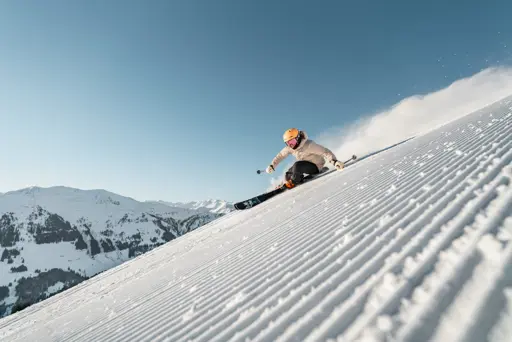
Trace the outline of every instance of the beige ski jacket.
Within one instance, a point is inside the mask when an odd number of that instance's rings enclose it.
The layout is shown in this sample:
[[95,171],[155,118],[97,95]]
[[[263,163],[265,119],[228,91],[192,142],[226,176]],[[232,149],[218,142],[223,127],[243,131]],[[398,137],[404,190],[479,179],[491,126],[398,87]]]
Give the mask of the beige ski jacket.
[[304,160],[309,161],[315,164],[320,171],[327,161],[332,164],[337,160],[333,152],[326,148],[316,143],[312,140],[308,139],[306,132],[302,131],[301,132],[303,136],[299,146],[295,149],[290,148],[289,146],[285,146],[276,156],[272,161],[271,165],[276,169],[279,163],[291,154],[298,160]]

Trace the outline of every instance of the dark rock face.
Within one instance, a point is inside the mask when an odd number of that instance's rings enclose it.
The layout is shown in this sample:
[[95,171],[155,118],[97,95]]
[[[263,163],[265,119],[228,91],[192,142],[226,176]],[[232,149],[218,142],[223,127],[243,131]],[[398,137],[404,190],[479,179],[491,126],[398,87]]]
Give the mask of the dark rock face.
[[161,238],[167,242],[172,240],[179,236],[177,234],[179,226],[178,221],[171,218],[163,218],[152,214],[148,214],[153,218],[152,222],[160,229],[162,233]]
[[0,262],[2,262],[5,260],[7,260],[8,264],[13,263],[14,259],[18,256],[20,255],[20,251],[15,248],[9,249],[5,248],[7,249],[4,249],[0,258]]
[[101,245],[105,253],[111,252],[116,250],[116,249],[112,241],[108,238],[101,240]]
[[5,247],[11,247],[15,245],[19,241],[20,237],[19,230],[16,228],[15,223],[16,220],[13,213],[4,213],[0,218],[0,246]]
[[11,269],[10,269],[12,273],[19,273],[24,272],[28,270],[26,266],[24,265],[22,265],[18,267],[11,267]]
[[17,299],[16,303],[13,305],[20,307],[31,305],[49,297],[46,293],[49,287],[61,282],[64,284],[61,291],[71,287],[87,279],[87,278],[73,271],[69,270],[65,271],[60,269],[52,269],[45,272],[40,272],[37,276],[28,278],[23,277],[17,281],[18,283],[15,288]]
[[194,215],[186,219],[181,222],[181,231],[184,233],[194,230],[207,223],[223,215],[213,214],[209,214],[211,215]]
[[[225,214],[199,213],[181,221],[169,216],[146,212],[125,214],[119,219],[113,219],[110,214],[103,222],[92,222],[84,217],[72,222],[39,206],[35,206],[33,210],[28,216],[20,217],[11,212],[0,214],[0,262],[13,265],[8,270],[8,278],[0,274],[0,317],[23,309],[54,294],[56,288],[51,286],[62,283],[62,291],[75,285],[88,278],[83,270],[73,267],[73,260],[83,260],[84,256],[90,258],[93,265],[95,259],[105,253],[111,253],[107,258],[118,264],[145,253],[224,215]],[[54,267],[50,264],[43,270],[31,268],[23,259],[24,247],[31,244],[42,245],[50,245],[58,251],[64,243],[68,252],[70,244],[81,256],[53,255],[54,259],[59,257],[59,263],[68,258],[69,264],[66,270]],[[121,203],[108,198],[101,203],[108,203],[117,206]],[[95,269],[96,274],[104,271]],[[48,254],[40,257],[47,258]]]
[[90,252],[92,256],[94,256],[102,252],[101,251],[101,250],[98,242],[91,234],[90,239],[90,244],[91,248]]
[[82,235],[80,235],[75,243],[75,248],[78,250],[84,250],[88,248],[87,244],[84,240]]
[[76,228],[71,226],[71,224],[58,215],[50,213],[43,224],[35,224],[30,222],[28,231],[34,236],[37,244],[52,243],[76,241],[80,238],[80,234]]
[[0,304],[0,317],[3,317],[7,312],[7,305],[3,304]]
[[134,247],[130,247],[129,250],[129,257],[132,258],[143,254],[163,244],[164,243],[158,243],[160,244],[144,245],[138,245]]
[[9,287],[7,286],[0,286],[0,302],[2,301],[9,296]]

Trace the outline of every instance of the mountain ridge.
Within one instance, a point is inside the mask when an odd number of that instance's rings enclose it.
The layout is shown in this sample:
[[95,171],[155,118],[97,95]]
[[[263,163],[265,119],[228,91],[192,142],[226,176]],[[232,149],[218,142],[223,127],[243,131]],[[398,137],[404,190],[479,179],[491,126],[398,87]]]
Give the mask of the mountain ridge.
[[234,210],[233,202],[230,202],[219,199],[208,199],[204,200],[200,200],[184,202],[173,202],[158,200],[160,201],[145,201],[151,203],[158,203],[174,207],[180,208],[197,210],[204,211],[208,211],[218,213],[226,213],[230,212]]
[[207,208],[173,207],[162,203],[152,202],[143,202],[102,189],[85,190],[63,186],[40,187],[32,186],[0,194],[0,279],[0,316],[11,313],[13,309],[22,308],[46,298],[51,295],[80,282],[187,233],[226,214],[229,210],[215,212]]

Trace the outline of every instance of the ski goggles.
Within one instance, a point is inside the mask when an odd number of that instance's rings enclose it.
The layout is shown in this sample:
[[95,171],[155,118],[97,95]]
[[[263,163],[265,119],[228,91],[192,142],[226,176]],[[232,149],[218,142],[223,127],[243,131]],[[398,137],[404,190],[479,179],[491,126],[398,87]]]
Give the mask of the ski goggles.
[[295,147],[297,144],[298,143],[297,138],[293,138],[293,139],[286,141],[286,145],[288,145],[290,147]]

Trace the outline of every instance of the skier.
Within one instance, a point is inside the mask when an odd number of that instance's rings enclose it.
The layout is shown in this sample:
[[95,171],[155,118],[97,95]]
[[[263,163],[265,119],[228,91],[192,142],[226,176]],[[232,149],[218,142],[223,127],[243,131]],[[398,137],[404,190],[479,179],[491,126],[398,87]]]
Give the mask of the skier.
[[292,188],[296,185],[302,182],[304,178],[304,174],[312,175],[317,174],[323,169],[326,162],[332,163],[339,171],[344,168],[343,162],[337,160],[333,152],[309,139],[306,133],[295,128],[290,128],[284,132],[283,139],[286,145],[275,157],[265,171],[269,174],[273,172],[280,162],[285,159],[288,155],[292,154],[297,160],[294,164],[285,174],[285,180],[284,185],[288,188]]

